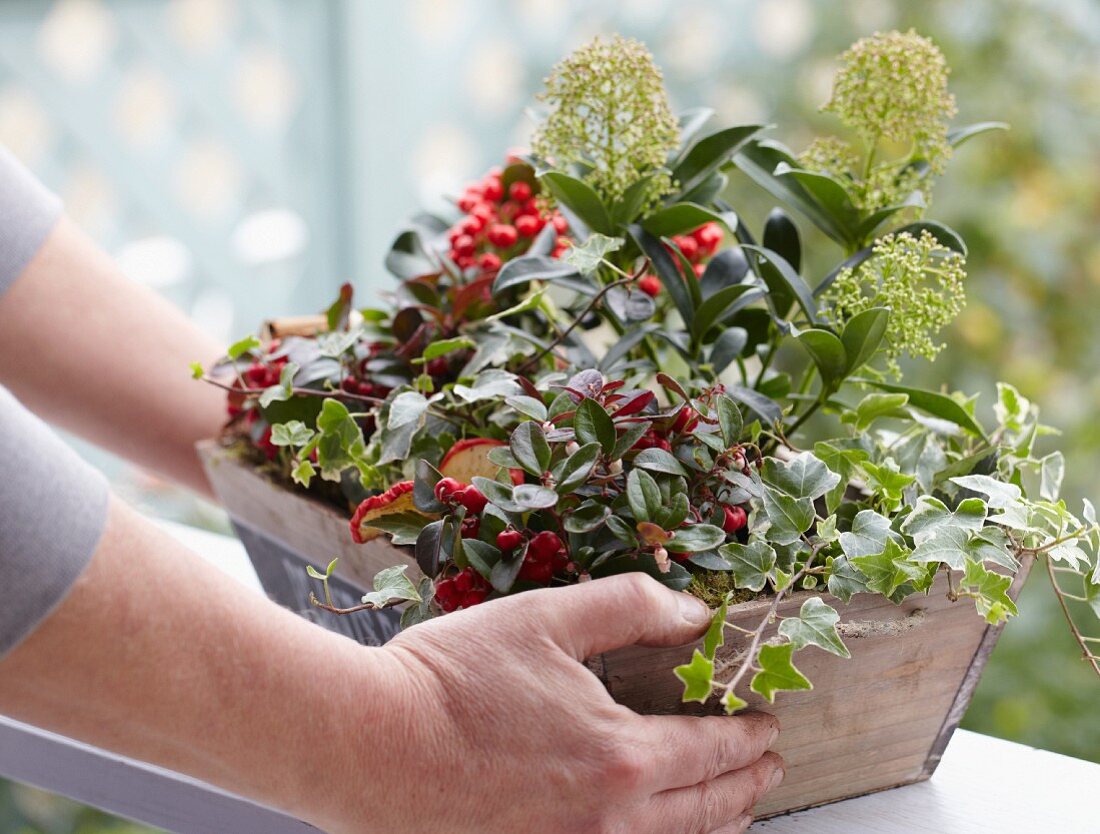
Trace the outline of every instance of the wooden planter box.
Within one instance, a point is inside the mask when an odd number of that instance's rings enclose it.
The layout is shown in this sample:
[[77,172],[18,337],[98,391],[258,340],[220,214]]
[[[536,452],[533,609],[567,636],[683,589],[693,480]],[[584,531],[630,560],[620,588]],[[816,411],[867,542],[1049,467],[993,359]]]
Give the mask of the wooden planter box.
[[[848,606],[840,606],[841,632],[853,655],[846,661],[813,647],[799,654],[796,665],[816,684],[813,691],[780,693],[774,706],[750,694],[750,706],[775,714],[783,731],[775,749],[784,756],[788,768],[785,782],[754,809],[758,819],[926,779],[933,773],[948,742],[963,715],[1001,629],[986,625],[969,601],[948,601],[946,578],[941,574],[928,596],[914,596],[897,606],[877,596],[856,595]],[[380,644],[397,632],[396,614],[387,612],[339,618],[309,606],[305,563],[321,567],[339,555],[336,589],[341,605],[353,605],[378,569],[404,562],[416,567],[409,553],[380,540],[361,546],[351,542],[347,517],[324,504],[268,480],[211,441],[198,446],[214,488],[231,517],[267,590],[277,601],[327,626],[368,644]],[[672,649],[626,648],[591,659],[589,664],[617,701],[641,713],[707,714],[721,711],[716,705],[681,704],[681,685],[670,670],[689,660],[694,646]],[[740,604],[729,611],[732,621],[752,629],[770,604],[763,600]],[[779,606],[779,616],[794,616],[810,592],[798,592]],[[1031,565],[1024,564],[1010,592],[1016,597]],[[732,642],[718,651],[719,666],[738,650]]]

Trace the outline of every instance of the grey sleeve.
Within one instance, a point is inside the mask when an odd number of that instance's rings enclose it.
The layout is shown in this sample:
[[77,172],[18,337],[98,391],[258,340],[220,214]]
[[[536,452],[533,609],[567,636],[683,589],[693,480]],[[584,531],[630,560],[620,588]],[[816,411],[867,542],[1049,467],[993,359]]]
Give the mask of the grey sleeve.
[[105,526],[109,490],[104,476],[81,458],[44,423],[25,409],[6,389],[0,386],[0,657],[31,632],[62,601],[93,555]]
[[[105,479],[0,385],[0,656],[4,655],[54,610],[83,571],[98,543],[106,521],[108,490]],[[60,215],[61,202],[43,187],[7,150],[0,146],[0,299],[38,251]]]
[[0,145],[0,297],[10,287],[36,253],[60,216],[62,207],[59,199],[42,185],[7,149]]

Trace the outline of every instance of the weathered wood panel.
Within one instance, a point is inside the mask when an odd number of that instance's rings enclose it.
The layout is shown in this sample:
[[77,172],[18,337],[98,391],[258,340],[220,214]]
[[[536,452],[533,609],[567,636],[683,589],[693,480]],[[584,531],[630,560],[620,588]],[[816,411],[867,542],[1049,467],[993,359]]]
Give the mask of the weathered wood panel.
[[[776,715],[784,728],[776,748],[788,762],[787,779],[754,810],[759,818],[856,796],[929,778],[960,719],[1001,629],[986,626],[969,601],[950,602],[945,575],[940,576],[929,594],[907,599],[899,607],[880,597],[857,595],[848,606],[839,606],[853,658],[845,661],[811,646],[796,658],[796,664],[816,685],[811,692],[780,693],[774,706],[748,692],[739,692],[753,707]],[[418,572],[408,553],[380,540],[361,546],[351,542],[346,519],[332,508],[273,483],[233,459],[211,443],[199,447],[216,491],[236,521],[320,566],[338,554],[341,558],[340,575],[354,586],[365,587],[378,569],[404,562],[412,564],[411,575]],[[589,665],[619,702],[641,713],[713,714],[719,707],[680,703],[681,685],[670,670],[689,660],[694,646],[672,649],[626,648],[592,659]],[[731,620],[744,628],[754,628],[771,604],[763,599],[731,608]],[[779,617],[795,615],[810,593],[801,591],[779,605]],[[740,646],[733,639],[718,652],[719,665],[735,656]],[[1016,595],[1030,567],[1027,563],[1013,587]],[[773,636],[778,623],[772,623],[764,637]]]

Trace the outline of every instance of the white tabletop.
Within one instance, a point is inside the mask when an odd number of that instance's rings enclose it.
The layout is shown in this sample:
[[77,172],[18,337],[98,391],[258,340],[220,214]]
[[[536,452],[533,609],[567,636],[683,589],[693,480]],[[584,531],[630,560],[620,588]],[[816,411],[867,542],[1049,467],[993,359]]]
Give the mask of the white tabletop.
[[[954,736],[935,775],[928,781],[757,823],[750,830],[762,834],[852,834],[856,832],[894,834],[1098,834],[1100,815],[1092,791],[1100,788],[1100,765],[960,730]],[[135,820],[183,834],[298,834],[311,830],[303,824],[177,774],[126,759],[0,717],[0,775],[27,782]],[[162,521],[164,528],[246,586],[259,590],[259,583],[242,547],[234,539]]]

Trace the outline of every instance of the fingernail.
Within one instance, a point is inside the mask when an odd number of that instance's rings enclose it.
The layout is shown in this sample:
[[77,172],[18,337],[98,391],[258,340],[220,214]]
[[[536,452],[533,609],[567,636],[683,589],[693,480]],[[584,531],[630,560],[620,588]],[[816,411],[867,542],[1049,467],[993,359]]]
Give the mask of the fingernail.
[[768,744],[769,749],[773,746],[779,738],[780,734],[780,727],[777,721],[773,725],[770,734]]
[[738,832],[744,832],[753,822],[751,815],[745,814],[736,821],[734,830]]
[[680,614],[684,621],[693,626],[700,626],[709,624],[712,615],[708,607],[700,600],[686,593],[678,594]]
[[785,771],[781,768],[777,767],[773,773],[768,790],[772,790],[779,786],[785,777]]

